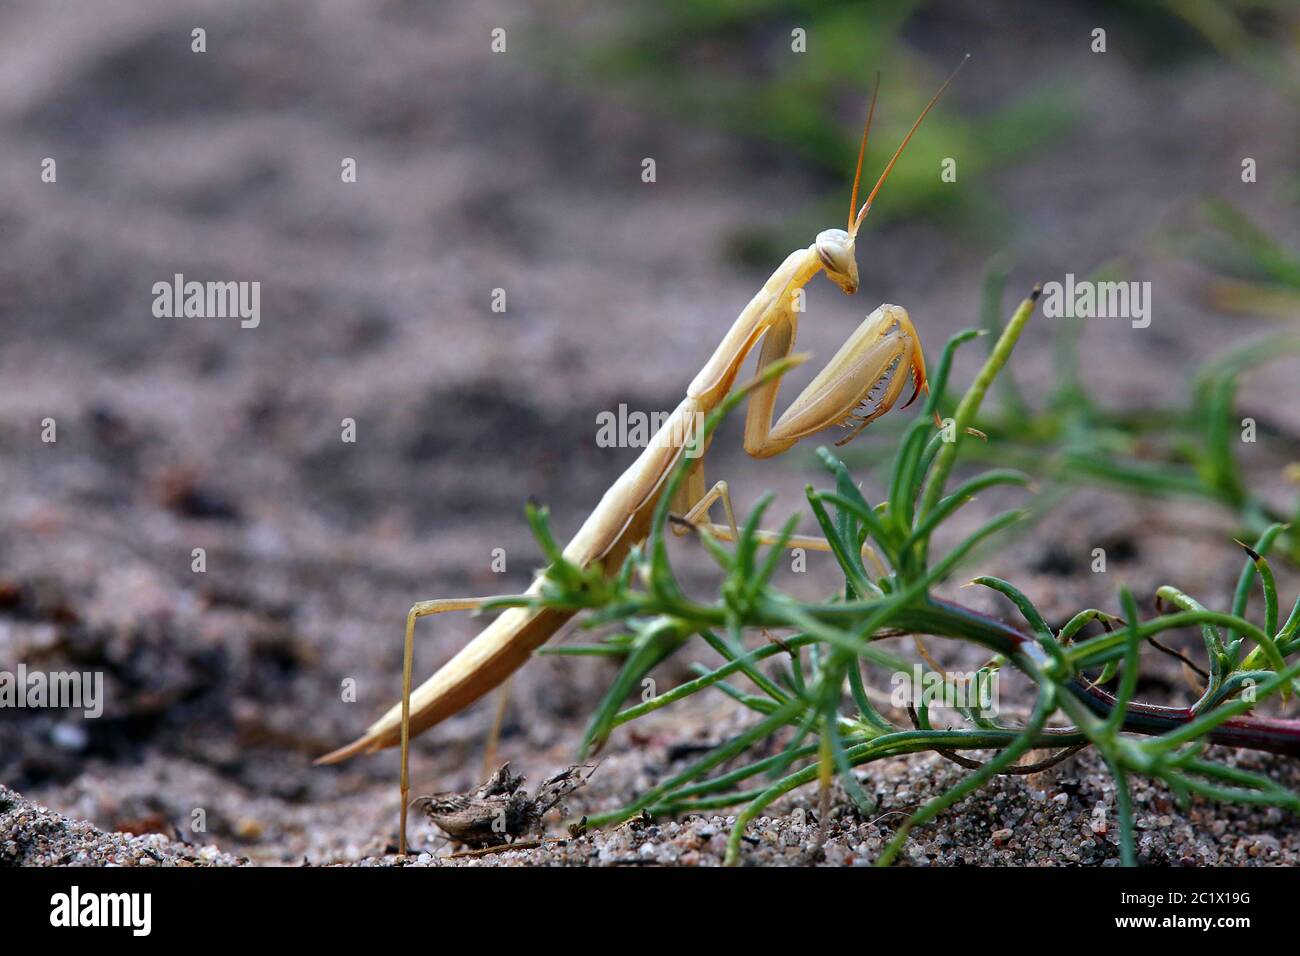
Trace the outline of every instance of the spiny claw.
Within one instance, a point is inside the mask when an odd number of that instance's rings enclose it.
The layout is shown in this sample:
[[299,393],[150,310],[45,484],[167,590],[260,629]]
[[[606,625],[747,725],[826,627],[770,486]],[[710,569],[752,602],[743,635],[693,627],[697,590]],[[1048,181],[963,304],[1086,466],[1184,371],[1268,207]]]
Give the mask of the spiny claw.
[[914,390],[911,396],[900,408],[905,409],[911,405],[923,391],[928,392],[928,382],[926,378],[923,360],[920,356],[919,347],[914,353],[916,357],[910,370],[914,386]]

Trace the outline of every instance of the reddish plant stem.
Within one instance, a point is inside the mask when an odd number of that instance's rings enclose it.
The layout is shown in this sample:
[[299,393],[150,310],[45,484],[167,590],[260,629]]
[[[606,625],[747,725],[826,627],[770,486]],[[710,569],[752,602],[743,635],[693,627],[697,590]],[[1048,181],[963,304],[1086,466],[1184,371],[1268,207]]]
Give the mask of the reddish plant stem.
[[[903,613],[902,627],[922,633],[975,640],[1022,666],[1027,660],[1040,658],[1042,652],[1035,638],[1010,625],[951,602],[931,598],[927,603]],[[1300,720],[1261,716],[1243,716],[1229,719],[1205,735],[1208,742],[1300,758]],[[1126,731],[1150,735],[1164,734],[1187,724],[1197,717],[1190,708],[1168,707],[1130,701],[1122,728]],[[1077,676],[1070,685],[1071,692],[1096,714],[1105,717],[1113,710],[1114,696]]]

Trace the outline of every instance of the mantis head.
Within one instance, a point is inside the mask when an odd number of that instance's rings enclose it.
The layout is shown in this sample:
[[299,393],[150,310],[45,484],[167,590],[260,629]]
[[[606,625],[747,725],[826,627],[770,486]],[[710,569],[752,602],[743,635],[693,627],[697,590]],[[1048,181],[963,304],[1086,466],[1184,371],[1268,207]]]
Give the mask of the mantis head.
[[840,228],[832,228],[819,233],[815,242],[816,250],[828,276],[845,294],[852,295],[858,290],[859,280],[855,251],[855,236]]
[[862,136],[850,201],[847,229],[832,228],[819,233],[814,244],[819,258],[829,278],[846,294],[854,294],[860,285],[855,253],[856,236],[878,193],[913,135],[970,56],[966,54],[921,112],[888,163],[861,207],[857,205],[862,166],[877,99],[880,78],[878,74]]

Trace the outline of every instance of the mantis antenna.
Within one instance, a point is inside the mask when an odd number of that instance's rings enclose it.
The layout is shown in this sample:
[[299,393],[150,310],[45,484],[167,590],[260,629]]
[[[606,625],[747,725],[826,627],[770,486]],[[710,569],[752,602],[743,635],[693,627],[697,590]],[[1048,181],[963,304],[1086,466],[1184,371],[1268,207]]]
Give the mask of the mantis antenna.
[[861,175],[868,135],[872,122],[878,94],[881,74],[877,71],[871,100],[862,135],[849,206],[847,227],[851,234],[856,234],[854,220]]
[[[884,169],[857,215],[850,223],[849,234],[855,237],[877,194],[889,176],[897,161],[924,119],[936,104],[971,55],[967,53],[923,109]],[[874,92],[866,126],[864,129],[851,201],[850,216],[856,201],[863,158],[876,97]],[[880,80],[877,75],[877,88]]]

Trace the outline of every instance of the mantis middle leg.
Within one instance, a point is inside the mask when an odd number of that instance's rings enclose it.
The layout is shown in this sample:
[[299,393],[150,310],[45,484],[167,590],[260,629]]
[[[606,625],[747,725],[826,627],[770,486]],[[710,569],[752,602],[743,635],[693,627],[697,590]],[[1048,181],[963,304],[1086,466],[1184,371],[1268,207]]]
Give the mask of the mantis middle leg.
[[[681,516],[682,522],[698,529],[705,529],[723,541],[736,541],[740,537],[728,485],[725,480],[719,480]],[[785,542],[785,547],[792,550],[798,548],[823,552],[832,552],[832,546],[823,536],[790,535]],[[870,560],[879,577],[886,577],[889,572],[869,542],[864,542],[859,555],[865,560]],[[761,544],[772,546],[781,541],[781,533],[766,529],[756,529],[755,539]],[[727,520],[725,527],[709,520],[709,510],[718,501],[722,502]],[[688,529],[675,526],[672,531],[679,536],[685,534]]]

